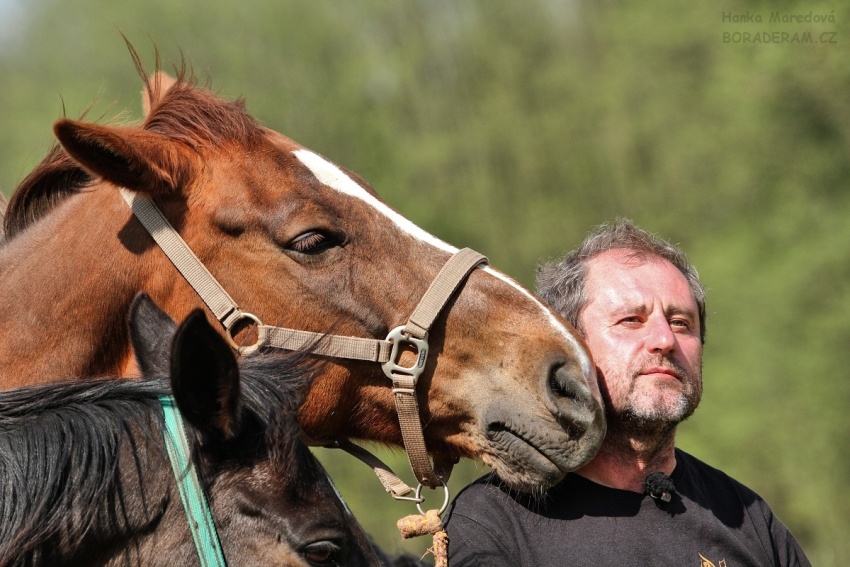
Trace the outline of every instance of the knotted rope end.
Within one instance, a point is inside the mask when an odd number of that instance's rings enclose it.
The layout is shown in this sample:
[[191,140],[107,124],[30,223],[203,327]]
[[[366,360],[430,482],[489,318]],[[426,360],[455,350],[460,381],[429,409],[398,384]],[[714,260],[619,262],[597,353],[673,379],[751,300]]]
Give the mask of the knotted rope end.
[[407,539],[429,534],[433,534],[433,546],[427,550],[435,556],[435,567],[447,567],[448,563],[447,558],[448,537],[445,531],[442,527],[442,520],[438,510],[429,510],[422,514],[415,514],[401,518],[397,523],[398,528],[403,538]]
[[438,510],[429,510],[423,514],[415,514],[404,517],[398,520],[397,525],[400,532],[403,538],[407,539],[429,534],[434,534],[438,531],[442,530],[442,521],[440,516]]

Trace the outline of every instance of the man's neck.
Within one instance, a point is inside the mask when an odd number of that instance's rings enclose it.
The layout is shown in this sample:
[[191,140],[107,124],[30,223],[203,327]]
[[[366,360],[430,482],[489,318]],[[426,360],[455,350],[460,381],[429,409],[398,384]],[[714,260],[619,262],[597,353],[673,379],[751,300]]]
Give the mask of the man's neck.
[[600,452],[584,467],[576,471],[576,473],[596,483],[613,488],[641,493],[644,492],[644,481],[650,473],[658,471],[668,475],[672,473],[676,465],[675,454],[675,426],[672,430],[640,436],[633,433],[627,434],[620,432],[615,428],[609,430]]

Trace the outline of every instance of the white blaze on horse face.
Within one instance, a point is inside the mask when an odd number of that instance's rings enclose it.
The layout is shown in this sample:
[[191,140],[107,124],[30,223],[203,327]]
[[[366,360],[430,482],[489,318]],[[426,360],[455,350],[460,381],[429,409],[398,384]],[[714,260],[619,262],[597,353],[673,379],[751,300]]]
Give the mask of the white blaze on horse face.
[[425,242],[441,250],[454,254],[459,250],[420,228],[368,192],[335,165],[309,150],[300,149],[293,152],[296,157],[308,168],[321,183],[344,194],[357,198],[365,202],[387,217],[403,231],[417,239]]
[[[309,169],[318,180],[325,185],[344,194],[357,198],[365,202],[389,219],[404,232],[419,240],[452,254],[459,250],[420,228],[371,194],[335,165],[317,154],[305,149],[292,151],[296,158]],[[507,276],[489,267],[484,267],[484,271],[503,281],[518,291],[539,307],[541,311],[555,330],[574,346],[575,353],[581,357],[582,371],[590,383],[594,375],[591,360],[572,333],[555,317],[550,309],[546,307],[526,289]]]

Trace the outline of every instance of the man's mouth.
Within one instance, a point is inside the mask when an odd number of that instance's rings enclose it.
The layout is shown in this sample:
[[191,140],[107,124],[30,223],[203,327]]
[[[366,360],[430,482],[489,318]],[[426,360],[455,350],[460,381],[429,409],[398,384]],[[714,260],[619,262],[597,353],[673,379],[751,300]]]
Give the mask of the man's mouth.
[[665,367],[650,367],[642,370],[640,374],[644,376],[659,375],[665,375],[680,381],[682,380],[681,375],[677,370],[671,368]]

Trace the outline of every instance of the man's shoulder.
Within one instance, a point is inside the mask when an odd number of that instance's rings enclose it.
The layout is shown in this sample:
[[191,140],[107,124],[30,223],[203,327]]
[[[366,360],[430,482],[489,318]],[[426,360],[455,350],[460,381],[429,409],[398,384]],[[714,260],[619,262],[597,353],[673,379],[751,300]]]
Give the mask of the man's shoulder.
[[701,495],[709,498],[712,494],[725,493],[734,493],[744,502],[750,504],[761,499],[755,491],[720,469],[706,463],[681,449],[677,448],[676,453],[677,466],[672,477],[678,489],[695,491],[694,496]]
[[678,491],[686,498],[698,504],[700,508],[711,511],[712,515],[727,525],[732,526],[749,523],[761,530],[767,529],[778,520],[765,500],[754,490],[717,468],[709,465],[677,448],[677,467],[681,471],[674,471],[673,481]]
[[457,514],[469,517],[489,517],[490,511],[502,510],[513,507],[516,503],[512,493],[495,473],[489,473],[472,482],[460,491],[455,498],[450,508],[449,517]]
[[677,468],[682,471],[674,471],[674,482],[686,496],[700,505],[697,509],[701,508],[710,511],[710,516],[743,535],[737,536],[747,542],[752,550],[761,547],[768,556],[776,556],[778,565],[795,565],[810,566],[809,562],[793,535],[775,514],[765,500],[760,497],[755,491],[719,469],[709,465],[683,451],[677,449]]
[[449,555],[451,564],[459,566],[480,566],[505,567],[525,564],[522,547],[511,525],[516,518],[518,506],[499,477],[492,473],[478,479],[458,493],[444,518],[444,525],[449,537]]

